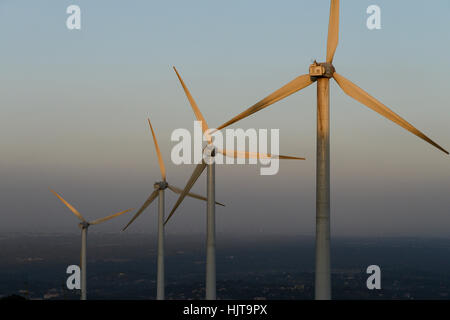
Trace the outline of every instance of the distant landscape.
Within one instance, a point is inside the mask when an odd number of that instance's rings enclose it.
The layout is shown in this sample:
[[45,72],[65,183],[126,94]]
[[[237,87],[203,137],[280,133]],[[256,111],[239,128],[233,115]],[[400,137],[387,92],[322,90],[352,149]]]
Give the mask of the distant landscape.
[[[334,299],[448,299],[450,290],[450,239],[408,238],[332,238],[332,278]],[[217,239],[217,299],[313,299],[314,265],[314,237],[262,236],[235,238],[218,234]],[[68,276],[65,272],[68,265],[79,264],[80,248],[80,236],[76,234],[43,234],[1,233],[0,238],[0,297],[18,295],[28,299],[79,299],[79,292],[69,290],[64,286]],[[91,232],[88,239],[88,299],[154,299],[156,291],[156,236],[143,234],[102,234]],[[167,237],[166,276],[166,299],[204,299],[204,235]],[[382,290],[368,290],[366,286],[366,267],[373,264],[380,265]]]

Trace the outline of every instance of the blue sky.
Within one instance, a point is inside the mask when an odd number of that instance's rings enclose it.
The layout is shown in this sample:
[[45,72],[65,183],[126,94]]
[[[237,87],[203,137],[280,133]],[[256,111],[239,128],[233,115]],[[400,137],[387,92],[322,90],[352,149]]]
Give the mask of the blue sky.
[[[1,70],[0,76],[1,194],[2,212],[0,216],[1,230],[77,231],[74,219],[46,188],[55,188],[89,217],[97,217],[142,204],[159,176],[155,154],[145,117],[151,116],[167,166],[169,180],[182,187],[192,171],[191,167],[170,165],[170,133],[177,128],[192,128],[193,115],[171,66],[176,65],[190,88],[210,126],[219,125],[300,74],[306,73],[311,60],[324,60],[328,19],[329,1],[49,1],[0,0]],[[450,187],[449,157],[344,95],[335,83],[331,85],[332,234],[449,235]],[[450,2],[446,1],[345,1],[341,2],[340,41],[334,63],[338,72],[355,82],[446,148],[450,148],[449,101]],[[278,176],[260,177],[258,167],[238,166],[218,168],[217,198],[228,204],[226,209],[218,209],[218,232],[256,232],[310,234],[314,233],[315,147],[315,88],[312,86],[235,125],[244,128],[280,128],[281,153],[303,156],[308,160],[301,163],[282,163]],[[188,200],[167,232],[204,232],[204,205]],[[82,31],[70,31],[65,27],[66,7],[71,4],[80,5],[82,13]],[[370,31],[366,28],[366,9],[371,3],[381,6],[382,30]],[[153,206],[132,231],[154,231],[155,210]],[[99,231],[116,231],[126,222],[126,218],[98,227]],[[171,208],[175,198],[168,196],[166,208]],[[204,192],[204,180],[194,190]]]

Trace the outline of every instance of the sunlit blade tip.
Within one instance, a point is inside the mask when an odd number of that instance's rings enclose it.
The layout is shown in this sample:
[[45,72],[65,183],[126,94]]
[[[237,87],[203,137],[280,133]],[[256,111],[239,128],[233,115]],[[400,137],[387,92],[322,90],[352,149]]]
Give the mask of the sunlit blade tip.
[[56,192],[53,190],[49,188],[49,189],[53,194],[59,198],[61,202],[67,206],[81,221],[86,222],[86,221],[78,211],[70,204],[61,196]]
[[366,106],[410,132],[447,154],[449,154],[448,151],[443,148],[428,137],[386,106],[349,80],[335,72],[333,75],[333,77],[344,92],[348,95],[362,104]]
[[202,125],[202,132],[204,133],[209,129],[205,119],[202,114],[195,101],[193,97],[183,80],[175,67],[174,68],[174,69],[181,84],[185,93],[185,94],[198,121],[201,121]]
[[161,152],[157,141],[155,133],[149,118],[148,117],[148,121],[151,131],[154,142],[155,148],[157,153],[158,161],[162,178],[165,182],[166,178],[166,171],[165,166],[163,161]]
[[327,56],[326,60],[329,64],[333,61],[334,55],[338,44],[339,32],[339,0],[331,0],[330,9],[329,25],[328,29],[327,50]]
[[302,157],[287,156],[281,155],[277,155],[279,156],[275,156],[280,159],[291,160],[306,160],[306,158]]
[[179,75],[178,71],[174,65],[173,68],[173,69],[176,73],[179,79],[180,78],[181,79],[180,75]]

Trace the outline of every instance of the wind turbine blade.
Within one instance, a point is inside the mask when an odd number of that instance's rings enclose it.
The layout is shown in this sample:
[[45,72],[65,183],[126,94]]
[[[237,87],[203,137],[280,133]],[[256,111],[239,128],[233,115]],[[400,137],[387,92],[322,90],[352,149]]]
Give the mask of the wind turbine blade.
[[91,222],[88,223],[91,225],[93,225],[98,224],[104,222],[121,215],[134,209],[128,209],[123,211],[122,211],[106,217],[95,220]]
[[180,82],[183,88],[191,106],[195,115],[197,119],[197,120],[202,122],[202,130],[204,134],[207,129],[208,131],[208,126],[194,99],[188,89],[180,75],[175,67],[173,67],[174,71],[175,71]]
[[239,151],[234,150],[216,149],[218,152],[223,154],[226,156],[236,158],[243,158],[247,159],[251,158],[274,159],[297,160],[305,160],[305,158],[301,158],[297,157],[280,155],[274,155],[262,153],[255,152]]
[[152,126],[149,118],[148,117],[148,122],[151,130],[155,146],[156,152],[157,152],[158,160],[162,177],[163,180],[166,181],[166,171],[162,157],[157,140]]
[[197,165],[192,175],[188,181],[184,189],[180,195],[176,203],[170,213],[168,217],[164,223],[164,225],[167,223],[174,213],[175,211],[187,195],[199,177],[206,167],[206,163],[202,161],[202,163]]
[[433,141],[424,134],[409,123],[391,110],[383,104],[353,83],[349,80],[340,75],[335,72],[333,77],[344,92],[351,97],[370,108],[381,115],[390,120],[422,139],[439,149],[447,154],[450,154],[446,150]]
[[332,63],[336,49],[338,44],[339,26],[339,0],[331,0],[330,9],[329,25],[328,29],[327,50],[327,56],[326,60],[328,63]]
[[[203,196],[193,193],[192,194],[191,192],[187,194],[187,196],[201,200],[206,201],[207,201],[207,198]],[[175,193],[180,194],[184,191],[183,190],[179,188],[172,185],[168,185],[168,188],[174,192]],[[222,206],[226,206],[225,205],[221,203],[216,201],[215,203],[218,205]]]
[[310,78],[309,74],[301,75],[263,99],[258,102],[230,120],[226,122],[217,128],[218,131],[244,118],[249,116],[254,113],[263,109],[278,101],[283,99],[296,92],[308,86],[314,82]]
[[69,208],[81,221],[86,222],[87,222],[77,210],[57,193],[54,190],[50,189],[49,190],[55,195]]
[[144,203],[138,211],[129,222],[122,230],[123,231],[128,228],[129,225],[136,220],[139,215],[149,206],[158,195],[159,193],[159,189],[157,189],[153,191],[153,192]]

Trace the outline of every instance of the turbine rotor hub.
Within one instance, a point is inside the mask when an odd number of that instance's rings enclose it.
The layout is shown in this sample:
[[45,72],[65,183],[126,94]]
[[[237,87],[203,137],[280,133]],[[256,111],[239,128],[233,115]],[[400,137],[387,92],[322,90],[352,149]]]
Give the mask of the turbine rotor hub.
[[79,222],[79,227],[82,229],[86,229],[88,228],[90,224],[87,222],[81,222],[80,224]]
[[203,151],[203,161],[208,165],[214,164],[215,160],[214,159],[216,155],[216,147],[213,145],[215,144],[208,144]]
[[165,181],[159,181],[161,182],[156,182],[154,185],[154,187],[155,189],[164,190],[168,188],[168,183]]
[[317,63],[315,60],[314,63],[310,65],[309,70],[309,74],[312,81],[316,81],[319,78],[330,78],[334,75],[335,69],[332,63],[322,62],[324,63]]

